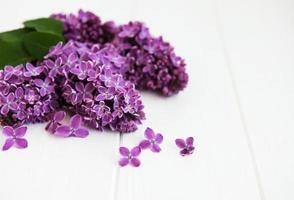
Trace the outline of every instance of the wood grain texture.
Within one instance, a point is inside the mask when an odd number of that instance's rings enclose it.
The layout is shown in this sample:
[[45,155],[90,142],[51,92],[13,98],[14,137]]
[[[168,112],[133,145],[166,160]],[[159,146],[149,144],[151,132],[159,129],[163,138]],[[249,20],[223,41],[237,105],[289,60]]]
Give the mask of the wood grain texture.
[[238,1],[230,0],[218,0],[218,6],[220,21],[223,28],[223,34],[226,47],[236,86],[239,96],[241,108],[245,119],[254,154],[255,154],[257,167],[264,194],[264,199],[268,200],[281,199],[287,200],[294,199],[294,193],[293,189],[294,181],[294,159],[293,155],[294,137],[294,126],[293,122],[294,116],[294,36],[294,16],[293,12],[294,6],[294,2],[285,0],[280,1],[276,0],[265,1],[261,0]]
[[[138,170],[130,167],[120,169],[119,183],[116,199],[120,200],[187,199],[223,199],[227,200],[244,199],[260,199],[255,176],[241,120],[223,50],[216,21],[214,5],[212,1],[138,1],[137,19],[145,21],[155,35],[161,34],[176,47],[176,52],[186,58],[187,66],[190,77],[189,86],[185,91],[176,96],[169,98],[164,98],[147,93],[143,93],[143,99],[146,107],[147,121],[135,135],[123,135],[122,144],[129,147],[136,145],[143,137],[143,133],[146,126],[150,126],[156,131],[164,134],[165,139],[162,145],[162,153],[155,154],[145,150],[141,156],[142,165]],[[174,143],[175,138],[193,136],[196,140],[196,152],[192,156],[183,158],[178,154],[178,150]]]

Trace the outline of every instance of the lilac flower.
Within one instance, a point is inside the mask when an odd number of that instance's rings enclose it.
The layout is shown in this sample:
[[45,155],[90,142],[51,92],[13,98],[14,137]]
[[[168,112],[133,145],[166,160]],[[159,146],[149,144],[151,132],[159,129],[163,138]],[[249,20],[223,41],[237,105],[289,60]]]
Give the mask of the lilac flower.
[[89,62],[82,62],[81,64],[71,69],[70,72],[78,76],[79,80],[83,80],[87,78],[87,72],[91,65],[91,63]]
[[0,96],[0,102],[1,106],[2,106],[0,111],[2,115],[7,115],[10,110],[15,110],[17,109],[17,105],[15,99],[15,95],[14,93],[10,93],[6,96]]
[[46,77],[45,81],[44,81],[40,79],[35,79],[34,81],[35,85],[39,87],[40,89],[40,94],[42,97],[46,95],[46,94],[50,94],[50,93],[54,92],[54,85],[53,87],[51,79],[47,78]]
[[160,133],[156,134],[154,132],[151,128],[147,128],[144,133],[146,138],[147,138],[146,140],[142,140],[139,145],[142,149],[145,149],[150,148],[151,150],[152,151],[157,153],[161,151],[161,147],[160,149],[159,144],[161,144],[163,140],[163,136]]
[[79,102],[86,101],[93,98],[93,92],[95,88],[92,83],[88,83],[84,86],[85,85],[81,82],[77,82],[76,84],[75,82],[75,86],[77,93],[77,98],[76,96],[77,102]]
[[193,153],[195,148],[193,145],[194,139],[193,137],[189,137],[185,140],[181,139],[176,139],[175,142],[177,146],[181,149],[180,154],[183,156],[189,155]]
[[119,150],[120,154],[124,157],[119,160],[119,164],[122,168],[123,167],[127,165],[130,164],[134,167],[139,167],[141,163],[139,159],[137,157],[140,155],[141,151],[140,147],[136,146],[130,151],[128,148],[124,147],[120,147]]
[[23,138],[27,130],[27,127],[22,126],[15,129],[12,128],[14,127],[9,126],[5,126],[3,129],[3,134],[7,136],[8,137],[5,142],[4,146],[2,148],[3,151],[5,151],[9,149],[14,145],[16,147],[21,149],[26,148],[28,144],[26,139]]
[[26,66],[27,71],[25,73],[24,71],[24,76],[27,77],[37,76],[41,74],[43,72],[44,68],[43,66],[35,67],[31,64],[29,63],[27,63]]
[[55,134],[56,135],[64,137],[74,136],[83,138],[88,136],[89,135],[89,131],[86,129],[81,127],[82,119],[80,115],[77,114],[72,117],[71,117],[69,126],[65,125],[60,125],[62,126],[57,127]]
[[62,54],[62,50],[63,44],[64,43],[60,42],[58,44],[50,49],[49,52],[45,57],[45,59],[47,59],[53,56],[57,55],[57,56]]
[[[15,94],[14,101],[18,107],[10,109],[6,115],[0,112],[0,119],[1,125],[15,125],[19,126],[26,123],[46,122],[52,120],[55,112],[61,109],[66,109],[70,112],[81,116],[86,125],[100,130],[107,129],[115,130],[121,132],[133,132],[145,117],[141,100],[140,95],[131,82],[125,81],[119,71],[117,66],[123,59],[116,58],[112,62],[111,55],[118,55],[112,48],[84,43],[69,41],[65,45],[59,44],[51,50],[45,60],[37,63],[37,66],[45,67],[41,74],[37,75],[32,78],[25,77],[23,73],[29,71],[31,67],[25,68],[18,66],[16,70],[9,67],[4,70],[0,70],[0,96],[7,98],[9,93]],[[69,70],[76,69],[81,69],[81,65],[85,66],[81,73],[73,73]],[[4,104],[0,104],[0,111]],[[4,98],[0,101],[6,102]],[[7,80],[3,79],[8,76]]]
[[34,102],[40,99],[39,95],[37,94],[36,94],[35,90],[31,89],[27,89],[25,92],[24,99],[27,100],[28,103],[30,104],[34,104]]
[[54,63],[52,60],[48,59],[44,61],[45,66],[49,69],[49,72],[48,77],[51,78],[55,78],[55,77],[59,72],[60,68],[63,63],[62,58],[60,57],[58,57],[55,61]]
[[18,76],[22,74],[22,71],[23,65],[19,65],[15,67],[11,66],[5,66],[4,69],[5,74],[4,76],[4,80],[6,81],[10,79],[13,75]]
[[114,98],[115,90],[115,88],[113,87],[108,88],[101,86],[98,89],[98,90],[100,93],[96,98],[95,96],[95,100],[98,101],[106,100],[110,100]]
[[57,111],[46,126],[45,129],[49,131],[50,133],[54,133],[55,132],[57,127],[61,125],[61,123],[60,123],[64,118],[66,114],[64,111],[58,111],[58,113]]
[[112,76],[112,71],[109,69],[104,71],[106,72],[98,77],[101,79],[99,80],[103,81],[106,86],[110,86],[110,85],[112,81],[113,75]]
[[67,40],[73,40],[81,42],[86,42],[99,43],[103,44],[112,40],[113,39],[117,28],[116,27],[113,22],[102,23],[99,17],[94,14],[90,12],[86,12],[81,9],[77,15],[71,14],[67,15],[61,14],[55,14],[50,17],[52,17],[59,20],[63,22],[64,26],[64,35]]

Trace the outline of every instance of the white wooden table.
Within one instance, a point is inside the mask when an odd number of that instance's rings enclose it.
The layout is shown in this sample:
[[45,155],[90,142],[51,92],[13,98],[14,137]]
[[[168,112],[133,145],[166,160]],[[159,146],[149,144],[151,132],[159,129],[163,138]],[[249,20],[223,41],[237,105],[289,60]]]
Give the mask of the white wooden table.
[[[53,11],[75,12],[80,8],[92,10],[105,20],[112,19],[120,23],[124,23],[130,20],[140,20],[146,22],[154,35],[162,35],[175,46],[177,53],[186,59],[190,80],[188,88],[176,97],[164,98],[155,95],[142,93],[147,115],[147,119],[135,134],[123,135],[93,131],[87,139],[68,138],[62,139],[51,136],[44,131],[44,124],[29,126],[28,134],[29,148],[22,151],[15,149],[0,153],[0,200],[52,200],[63,199],[78,200],[82,199],[121,200],[197,199],[208,200],[294,200],[294,11],[294,1],[290,0],[174,0],[127,0],[123,1],[105,0],[55,0],[45,1],[29,0],[23,1],[10,0],[1,2],[0,11],[0,31],[18,28],[23,20],[50,15]],[[161,153],[157,155],[145,151],[141,156],[142,166],[137,169],[131,167],[119,168],[116,162],[119,158],[118,149],[121,145],[130,147],[138,143],[143,136],[143,132],[147,125],[163,133],[165,138]],[[174,138],[191,136],[196,138],[196,152],[192,156],[183,158],[178,155],[178,150],[174,144]],[[1,134],[0,139],[1,146],[5,139]]]

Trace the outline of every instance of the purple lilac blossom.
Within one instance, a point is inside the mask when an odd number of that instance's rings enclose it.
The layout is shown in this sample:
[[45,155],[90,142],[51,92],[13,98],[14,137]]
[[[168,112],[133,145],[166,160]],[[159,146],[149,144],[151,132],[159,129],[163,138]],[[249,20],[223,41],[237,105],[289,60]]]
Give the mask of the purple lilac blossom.
[[[72,114],[79,114],[86,125],[100,130],[107,129],[122,132],[133,132],[145,117],[142,103],[139,93],[135,89],[135,85],[128,81],[125,81],[119,71],[121,66],[119,62],[112,62],[111,55],[115,50],[111,44],[104,47],[95,46],[84,43],[70,41],[64,45],[60,43],[53,47],[43,61],[34,64],[20,65],[14,68],[10,66],[6,66],[4,70],[0,70],[0,121],[2,125],[13,125],[16,127],[26,123],[53,121],[52,117],[57,110],[63,110],[68,111]],[[24,76],[25,72],[30,72],[31,76]],[[35,69],[43,69],[37,72],[31,73]]]
[[174,49],[169,43],[164,41],[162,37],[155,37],[151,35],[148,28],[141,22],[130,22],[126,24],[118,26],[111,22],[102,23],[99,17],[92,13],[80,10],[77,15],[71,14],[67,15],[63,14],[55,14],[50,17],[60,20],[64,23],[64,36],[69,40],[73,40],[81,42],[86,42],[92,45],[99,45],[103,46],[111,44],[115,46],[114,53],[110,54],[112,60],[111,62],[120,67],[120,72],[126,80],[128,80],[134,83],[138,89],[156,91],[166,96],[170,96],[177,93],[185,88],[188,82],[188,75],[185,68],[185,63],[183,59],[175,54]]
[[177,146],[181,149],[180,153],[183,157],[184,156],[188,155],[193,154],[195,147],[193,146],[194,140],[194,138],[193,137],[189,137],[185,140],[181,139],[176,139],[175,142]]
[[55,132],[54,134],[58,136],[65,137],[74,136],[83,138],[88,136],[89,135],[89,131],[81,126],[82,122],[82,117],[79,115],[77,114],[71,117],[69,125],[61,125],[57,127]]
[[55,113],[54,113],[53,117],[51,119],[47,125],[46,125],[45,129],[49,131],[49,132],[53,134],[53,132],[54,134],[58,126],[59,127],[61,124],[61,122],[64,118],[66,114],[64,111],[59,111]]
[[71,14],[67,15],[63,14],[54,14],[50,17],[60,20],[64,23],[64,34],[65,38],[69,40],[73,40],[81,42],[106,43],[113,40],[117,29],[113,22],[111,21],[103,23],[101,22],[100,18],[93,13],[88,11],[79,10],[78,15]]
[[133,148],[132,147],[131,152],[128,148],[124,147],[120,147],[119,150],[120,153],[122,157],[123,156],[118,162],[121,167],[123,167],[129,164],[130,164],[134,167],[139,167],[141,163],[139,159],[137,157],[140,155],[141,151],[140,147],[137,146]]
[[[44,66],[37,64],[34,69],[31,68],[35,67],[28,64],[27,63],[26,67],[19,65],[12,69],[11,66],[6,66],[4,70],[0,70],[0,108],[1,106],[0,115],[0,123],[5,126],[7,125],[17,127],[27,123],[44,122],[49,120],[49,115],[55,110],[58,103],[57,95],[54,91],[55,83],[50,84],[47,80],[43,81],[47,84],[43,85],[39,85],[46,75],[45,69],[41,70]],[[25,72],[30,72],[32,76],[25,76]],[[31,71],[35,69],[39,69],[36,73]],[[48,87],[42,87],[48,84]]]
[[20,149],[26,148],[28,145],[27,140],[22,137],[26,134],[27,129],[28,128],[23,126],[14,129],[13,127],[9,126],[5,126],[3,129],[3,133],[7,138],[2,148],[3,151],[5,151],[9,149],[13,146],[14,146]]
[[146,139],[142,140],[139,145],[141,149],[145,149],[150,148],[152,152],[153,152],[157,153],[161,151],[159,144],[161,144],[163,140],[163,137],[161,133],[155,134],[154,132],[151,128],[147,128],[145,131],[145,135]]

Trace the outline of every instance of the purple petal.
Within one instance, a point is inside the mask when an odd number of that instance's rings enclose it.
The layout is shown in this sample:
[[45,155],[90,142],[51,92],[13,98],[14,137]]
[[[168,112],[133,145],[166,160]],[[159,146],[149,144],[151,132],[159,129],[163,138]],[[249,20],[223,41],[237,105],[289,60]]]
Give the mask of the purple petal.
[[16,98],[21,98],[24,94],[24,90],[20,87],[16,89],[15,94]]
[[29,71],[31,71],[35,68],[34,67],[31,63],[27,63],[26,65],[26,69]]
[[35,72],[37,72],[37,74],[41,74],[39,73],[43,72],[44,69],[43,66],[40,66],[35,68]]
[[178,147],[182,149],[185,148],[186,144],[184,140],[182,139],[176,139],[175,142]]
[[9,108],[7,104],[5,104],[1,109],[0,111],[2,113],[0,114],[7,115],[8,111],[9,113]]
[[135,158],[132,158],[131,161],[130,161],[132,166],[135,167],[139,167],[141,163],[139,159]]
[[194,138],[192,137],[188,137],[186,140],[186,144],[190,146],[193,146]]
[[99,92],[102,93],[106,93],[107,91],[108,90],[104,87],[100,86],[98,89]]
[[149,140],[142,140],[139,145],[141,149],[146,149],[150,147],[151,143]]
[[22,138],[19,138],[15,139],[15,146],[20,149],[26,148],[28,145],[27,140]]
[[105,95],[104,94],[100,94],[96,97],[95,98],[96,101],[101,101],[105,99]]
[[3,134],[7,136],[13,136],[14,134],[14,129],[10,126],[5,126],[3,129]]
[[77,82],[75,85],[76,90],[79,92],[84,92],[84,90],[85,88],[83,83],[81,82]]
[[189,154],[193,154],[195,147],[191,146],[187,148],[187,149],[189,153]]
[[161,147],[160,149],[159,145],[155,144],[152,144],[150,149],[152,150],[150,151],[157,153],[161,151]]
[[129,159],[127,158],[122,158],[119,160],[119,164],[122,168],[123,167],[129,164]]
[[145,137],[150,140],[154,138],[155,136],[154,131],[150,128],[148,127],[145,131]]
[[70,120],[70,124],[71,126],[72,127],[76,129],[80,127],[82,119],[80,115],[76,114],[77,115],[72,116]]
[[138,157],[136,156],[140,155],[141,151],[141,148],[138,146],[137,146],[133,148],[130,153],[133,157]]
[[83,128],[80,128],[76,130],[74,134],[75,136],[83,138],[87,137],[89,135],[89,131],[87,129]]
[[11,102],[15,99],[15,95],[12,93],[11,93],[7,96],[7,100],[10,102]]
[[65,125],[63,125],[59,126],[56,130],[55,135],[61,136],[62,137],[66,137],[70,136],[71,132],[70,127]]
[[64,111],[59,111],[55,113],[54,116],[54,121],[59,122],[63,120],[66,114]]
[[159,144],[161,144],[163,140],[163,138],[162,134],[158,133],[160,134],[156,134],[155,139],[155,141]]
[[120,147],[119,150],[119,151],[122,156],[129,156],[130,152],[128,148],[124,147]]
[[189,154],[188,150],[185,148],[184,149],[180,151],[180,154],[183,156],[185,156]]
[[42,81],[44,80],[39,79],[35,79],[34,82],[35,85],[39,87],[42,87],[44,82]]
[[2,148],[3,151],[5,151],[9,149],[13,146],[14,142],[14,140],[12,139],[6,139],[5,143]]
[[14,132],[15,132],[15,136],[18,137],[23,137],[25,134],[27,130],[27,127],[24,126],[16,128]]

